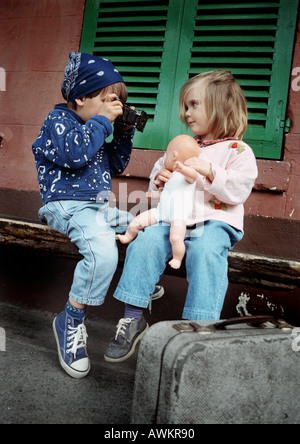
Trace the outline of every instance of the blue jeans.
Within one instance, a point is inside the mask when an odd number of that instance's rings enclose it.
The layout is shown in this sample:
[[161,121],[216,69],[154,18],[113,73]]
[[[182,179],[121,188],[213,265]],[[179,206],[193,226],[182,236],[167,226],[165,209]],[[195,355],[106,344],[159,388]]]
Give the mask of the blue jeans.
[[72,242],[76,244],[83,258],[77,265],[74,274],[73,282],[69,296],[75,301],[81,304],[96,306],[103,303],[110,284],[117,267],[118,261],[118,251],[115,239],[115,232],[124,232],[128,224],[133,218],[126,212],[122,212],[116,209],[112,209],[108,207],[108,203],[101,203],[85,201],[79,201],[63,200],[61,201],[49,202],[40,209],[39,214],[41,220],[46,219],[48,225],[55,230],[68,236]]
[[[214,320],[219,319],[228,286],[228,250],[232,249],[237,241],[242,240],[242,233],[225,223],[211,220],[204,223],[203,229],[198,229],[198,236],[191,231],[185,241],[186,251],[186,264],[187,278],[189,285],[182,318],[192,320],[209,319]],[[114,296],[118,300],[140,307],[147,308],[150,296],[165,270],[167,262],[172,258],[172,250],[169,238],[170,227],[163,224],[157,224],[140,232],[136,240],[131,243],[128,248],[123,273]]]

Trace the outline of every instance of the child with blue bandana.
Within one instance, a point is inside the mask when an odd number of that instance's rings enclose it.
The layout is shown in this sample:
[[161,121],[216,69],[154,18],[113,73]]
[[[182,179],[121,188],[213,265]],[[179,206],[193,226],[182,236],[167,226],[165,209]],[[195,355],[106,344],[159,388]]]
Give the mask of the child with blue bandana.
[[[65,70],[62,86],[62,94],[67,103],[59,104],[46,117],[38,137],[32,146],[38,174],[38,180],[43,206],[39,212],[40,219],[57,231],[66,234],[77,246],[83,258],[77,265],[70,294],[64,311],[55,318],[53,326],[61,365],[68,374],[75,378],[84,378],[90,372],[90,363],[87,353],[87,335],[84,319],[86,312],[86,306],[97,306],[103,303],[118,262],[118,252],[115,239],[115,231],[110,227],[117,224],[112,220],[108,201],[112,188],[111,177],[123,173],[130,159],[134,129],[130,126],[121,126],[115,123],[113,131],[112,122],[124,112],[122,102],[126,102],[127,90],[123,78],[110,60],[83,53],[71,52]],[[118,225],[123,225],[123,232],[128,222],[128,213],[118,212]],[[113,132],[112,142],[105,141]]]

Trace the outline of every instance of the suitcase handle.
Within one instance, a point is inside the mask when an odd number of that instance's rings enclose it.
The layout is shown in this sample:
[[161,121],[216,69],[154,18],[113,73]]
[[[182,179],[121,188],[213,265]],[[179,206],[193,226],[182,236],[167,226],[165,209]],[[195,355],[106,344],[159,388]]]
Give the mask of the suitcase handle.
[[285,321],[281,319],[276,320],[273,316],[269,315],[256,315],[254,316],[244,316],[232,318],[218,322],[214,324],[209,325],[205,326],[201,326],[195,322],[183,323],[173,325],[173,327],[181,333],[186,332],[208,333],[212,333],[216,330],[224,330],[228,326],[242,324],[246,324],[251,325],[258,328],[263,324],[267,322],[271,322],[275,327],[282,329],[292,329],[293,327]]
[[215,329],[220,330],[225,329],[227,326],[241,324],[249,324],[255,327],[259,326],[266,322],[271,322],[275,324],[276,326],[276,322],[273,316],[269,315],[257,315],[253,316],[247,316],[237,317],[215,323],[213,326]]

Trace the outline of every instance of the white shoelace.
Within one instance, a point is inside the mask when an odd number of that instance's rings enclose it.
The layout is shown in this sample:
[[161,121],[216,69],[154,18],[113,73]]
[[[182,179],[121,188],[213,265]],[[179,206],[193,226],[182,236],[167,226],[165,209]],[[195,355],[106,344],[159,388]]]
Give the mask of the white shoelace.
[[125,334],[125,330],[128,325],[132,322],[134,318],[122,318],[121,320],[120,318],[118,325],[117,324],[117,329],[115,337],[115,339],[116,341],[119,335],[120,334],[124,335]]
[[68,344],[67,342],[68,349],[66,353],[73,353],[74,357],[75,358],[76,358],[76,354],[78,349],[86,347],[87,343],[87,339],[88,335],[84,324],[79,324],[76,328],[69,326],[68,327]]

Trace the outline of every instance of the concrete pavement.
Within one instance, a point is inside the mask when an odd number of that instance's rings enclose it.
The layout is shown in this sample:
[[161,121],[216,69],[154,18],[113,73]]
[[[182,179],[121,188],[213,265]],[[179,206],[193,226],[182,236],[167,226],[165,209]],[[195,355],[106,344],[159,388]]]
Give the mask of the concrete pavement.
[[56,345],[52,331],[53,314],[47,312],[22,308],[0,302],[0,325],[2,336],[0,351],[0,424],[130,424],[130,418],[136,362],[136,355],[124,363],[116,364],[105,363],[103,356],[106,347],[115,329],[114,324],[87,319],[86,323],[88,334],[88,349],[92,367],[90,374],[84,380],[74,380],[63,371],[59,364],[56,349]]

